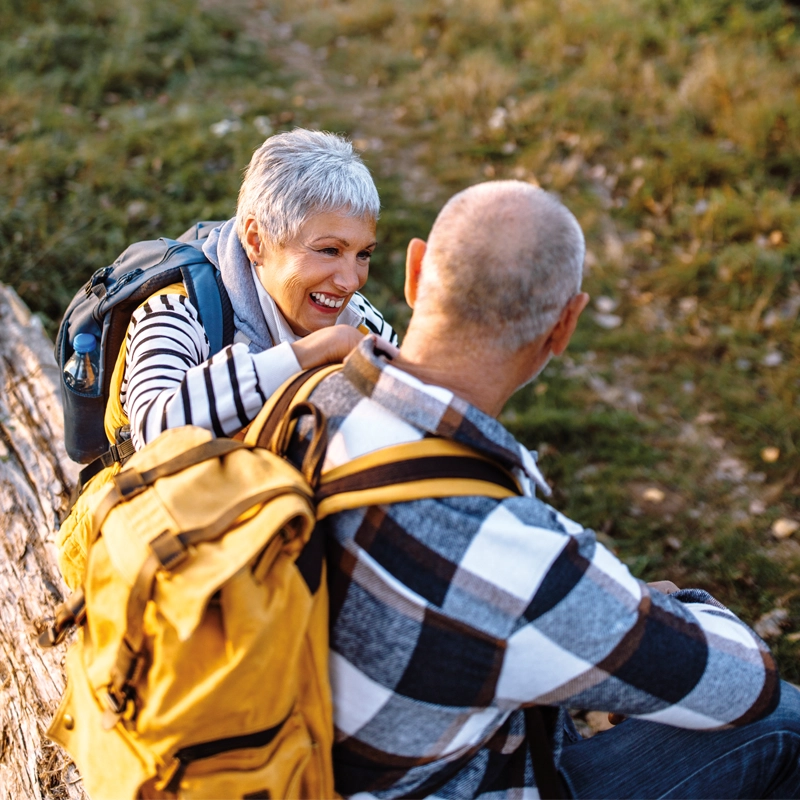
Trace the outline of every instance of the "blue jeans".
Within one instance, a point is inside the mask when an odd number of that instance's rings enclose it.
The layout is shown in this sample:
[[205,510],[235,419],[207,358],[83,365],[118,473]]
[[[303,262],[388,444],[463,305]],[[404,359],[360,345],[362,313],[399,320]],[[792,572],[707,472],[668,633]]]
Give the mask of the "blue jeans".
[[784,681],[779,707],[768,717],[740,728],[717,731],[692,731],[634,719],[630,719],[587,740],[565,741],[560,763],[561,774],[574,798],[800,798],[800,692]]

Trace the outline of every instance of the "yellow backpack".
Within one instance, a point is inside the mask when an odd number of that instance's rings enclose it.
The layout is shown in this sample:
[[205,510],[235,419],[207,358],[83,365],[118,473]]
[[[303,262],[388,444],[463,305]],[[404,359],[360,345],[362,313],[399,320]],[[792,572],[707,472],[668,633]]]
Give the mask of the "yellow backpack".
[[[55,622],[39,637],[43,645],[56,645],[74,625],[80,629],[67,657],[68,687],[47,734],[70,752],[93,800],[163,797],[194,798],[325,798],[335,796],[331,756],[333,725],[328,673],[328,603],[322,534],[315,521],[339,510],[371,504],[459,494],[505,497],[519,492],[513,477],[496,464],[455,443],[432,439],[377,451],[318,477],[327,439],[324,418],[306,399],[316,384],[339,366],[300,375],[275,394],[250,427],[244,442],[212,438],[209,432],[191,426],[169,430],[132,457],[118,474],[88,497],[86,514],[91,518],[84,586],[57,610]],[[305,413],[315,418],[314,432],[300,470],[283,458],[297,418]]]

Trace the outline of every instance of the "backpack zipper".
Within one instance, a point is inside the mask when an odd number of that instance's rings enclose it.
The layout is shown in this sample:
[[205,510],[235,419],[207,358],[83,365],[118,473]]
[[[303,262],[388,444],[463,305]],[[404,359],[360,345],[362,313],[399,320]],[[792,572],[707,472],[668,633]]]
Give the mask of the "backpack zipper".
[[110,297],[117,293],[122,288],[126,285],[139,277],[143,274],[144,270],[140,268],[136,268],[120,277],[111,290],[106,294],[106,298]]
[[100,283],[104,283],[106,278],[110,274],[114,267],[114,265],[110,265],[99,269],[94,272],[84,288],[85,295],[91,294],[93,288]]
[[229,737],[191,745],[177,750],[174,755],[175,760],[169,773],[165,776],[164,783],[159,789],[165,792],[177,792],[186,770],[191,763],[216,756],[234,750],[265,747],[273,741],[291,715],[291,711],[289,716],[276,725],[266,729],[249,734]]

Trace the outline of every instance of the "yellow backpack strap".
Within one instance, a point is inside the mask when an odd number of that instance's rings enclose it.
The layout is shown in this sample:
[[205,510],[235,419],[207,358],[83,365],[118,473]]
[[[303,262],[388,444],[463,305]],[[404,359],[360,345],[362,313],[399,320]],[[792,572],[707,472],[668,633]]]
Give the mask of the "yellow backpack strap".
[[511,472],[492,459],[467,446],[448,440],[437,438],[427,438],[419,441],[380,449],[326,472],[322,477],[316,494],[317,520],[346,509],[379,504],[402,502],[425,498],[460,496],[483,496],[500,499],[522,494],[521,486]]
[[[127,337],[124,337],[119,351],[109,385],[109,398],[106,405],[104,420],[104,428],[110,445],[109,450],[91,462],[80,471],[76,485],[73,490],[69,508],[74,505],[78,497],[91,479],[103,470],[117,463],[122,464],[135,452],[131,439],[117,441],[117,431],[130,423],[122,405],[120,395],[125,371],[127,351]],[[164,294],[176,294],[187,297],[188,293],[183,283],[175,283],[160,290],[144,302],[148,302],[154,297]]]
[[[112,375],[109,387],[109,399],[107,403],[104,419],[105,432],[110,443],[114,444],[116,439],[116,432],[119,428],[129,424],[129,420],[122,406],[120,394],[125,372],[127,349],[127,335],[123,340]],[[187,291],[183,283],[179,282],[165,287],[157,292],[140,305],[139,308],[157,296],[167,294],[175,294],[188,297]]]

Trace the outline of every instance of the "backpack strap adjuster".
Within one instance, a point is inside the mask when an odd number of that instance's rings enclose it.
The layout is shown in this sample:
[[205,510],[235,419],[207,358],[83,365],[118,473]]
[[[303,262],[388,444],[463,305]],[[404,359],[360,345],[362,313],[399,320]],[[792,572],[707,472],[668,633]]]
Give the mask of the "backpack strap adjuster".
[[149,545],[150,549],[154,553],[162,568],[171,571],[177,566],[185,560],[189,553],[188,549],[180,537],[166,530],[150,541]]
[[117,443],[111,444],[109,448],[109,452],[114,462],[124,464],[135,452],[135,448],[131,439],[127,439]]
[[77,590],[57,608],[54,621],[38,636],[38,643],[44,647],[53,647],[60,643],[71,629],[84,623],[86,615],[85,595],[82,588]]

